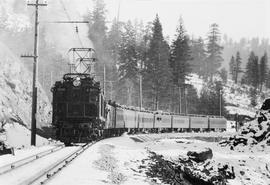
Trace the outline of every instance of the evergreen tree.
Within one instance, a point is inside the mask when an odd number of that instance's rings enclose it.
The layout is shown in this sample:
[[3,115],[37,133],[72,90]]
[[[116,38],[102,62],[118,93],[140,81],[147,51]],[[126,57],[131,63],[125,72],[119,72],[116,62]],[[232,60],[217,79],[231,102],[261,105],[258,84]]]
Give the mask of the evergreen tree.
[[236,75],[236,64],[234,56],[232,56],[229,64],[230,75],[232,76],[232,80],[235,81]]
[[[184,91],[185,93],[185,82],[187,75],[191,72],[191,68],[189,62],[192,58],[191,57],[191,53],[189,43],[189,39],[185,32],[185,31],[182,19],[180,19],[179,24],[179,26],[176,31],[177,31],[176,38],[172,43],[170,54],[170,58],[169,60],[171,69],[172,69],[173,80],[174,84],[178,87],[179,91],[179,113],[181,113],[180,109],[182,96],[186,94],[181,92]],[[186,98],[183,99],[186,100]]]
[[225,102],[223,94],[223,86],[221,82],[220,81],[216,81],[214,82],[210,82],[206,85],[203,88],[201,92],[200,97],[198,109],[200,114],[213,115],[220,115],[225,116],[227,113],[225,107]]
[[210,31],[208,35],[207,52],[206,70],[210,78],[210,81],[213,81],[213,76],[221,66],[221,62],[223,61],[222,54],[223,47],[219,45],[220,35],[218,27],[219,26],[215,23],[210,26]]
[[[117,68],[117,62],[119,61],[119,57],[122,31],[123,23],[118,22],[117,19],[114,19],[109,31],[108,31],[105,48],[107,48],[109,58],[105,59],[110,63],[107,65],[107,69],[106,74],[107,82],[110,82],[105,85],[109,86],[110,87],[106,89],[110,89],[110,99],[115,100],[117,100],[117,102],[120,102],[120,99],[116,99],[115,96],[116,95],[120,93],[116,92],[119,90],[120,86],[119,87],[119,82]],[[120,96],[121,99],[124,96]]]
[[119,66],[120,78],[127,78],[132,79],[136,78],[138,71],[136,44],[136,35],[134,27],[132,25],[131,21],[128,21],[126,25],[124,26],[124,30],[125,30],[122,35],[122,44],[121,42],[120,47],[119,56],[120,54],[119,61]]
[[[109,57],[109,54],[105,44],[107,39],[106,35],[107,27],[105,23],[106,23],[106,13],[105,4],[103,0],[93,0],[94,4],[94,7],[92,12],[86,18],[89,22],[89,29],[88,34],[89,38],[93,44],[96,54],[98,61],[95,66],[95,73],[98,81],[105,81],[107,80],[102,78],[104,78],[104,69],[105,67],[106,74],[110,74],[112,69],[111,66],[114,66],[110,63],[112,62],[111,57]],[[105,83],[106,87],[107,90],[109,87],[106,86],[109,84]],[[107,97],[107,93],[106,92],[105,97]]]
[[[142,89],[140,89],[140,83],[138,88],[137,88],[139,100],[140,101],[140,90],[143,90],[142,91],[142,106],[144,106],[144,101],[146,96],[147,98],[147,94],[144,88],[146,83],[146,78],[145,80],[146,75],[144,75],[145,68],[145,64],[148,59],[148,54],[149,46],[152,35],[152,24],[148,23],[145,27],[141,23],[139,26],[139,34],[137,30],[137,34],[136,32],[137,51],[138,66],[139,84],[141,79],[141,81]],[[138,103],[140,106],[140,102]]]
[[121,36],[122,34],[121,30],[123,26],[123,23],[118,22],[117,19],[114,19],[111,27],[108,33],[108,36],[106,40],[106,47],[110,52],[110,57],[111,55],[115,63],[118,60],[119,56],[119,52],[121,40]]
[[248,61],[246,66],[246,70],[244,78],[245,78],[245,83],[249,85],[252,85],[253,87],[253,88],[257,89],[259,84],[259,72],[258,61],[258,57],[256,56],[255,55],[253,51],[252,51],[249,56]]
[[260,91],[262,91],[262,88],[265,83],[268,70],[267,61],[267,53],[265,53],[264,56],[261,57],[259,67],[259,77],[260,87]]
[[106,34],[107,28],[105,22],[106,24],[106,13],[105,4],[103,0],[93,0],[94,4],[94,8],[90,15],[89,20],[89,37],[95,46],[96,50],[103,49],[104,45],[104,42],[106,38]]
[[149,49],[147,53],[147,60],[145,61],[144,80],[144,89],[147,95],[149,105],[154,105],[154,109],[156,110],[160,108],[165,105],[166,101],[165,100],[168,96],[166,86],[169,77],[168,76],[169,69],[168,68],[169,47],[167,43],[164,39],[162,32],[162,27],[158,15],[157,15],[153,23],[152,34],[149,45]]
[[251,88],[249,92],[249,96],[251,101],[250,105],[254,107],[257,105],[257,90],[255,88]]
[[120,83],[119,85],[126,89],[126,91],[123,95],[122,97],[127,97],[126,100],[129,100],[124,104],[129,105],[135,105],[136,107],[138,100],[137,101],[134,97],[135,89],[135,84],[137,84],[138,68],[137,50],[136,46],[136,34],[135,29],[132,24],[129,20],[126,25],[125,23],[123,34],[122,32],[122,41],[120,45],[119,57],[119,61],[118,63],[119,67],[118,72],[119,70]]
[[223,67],[220,71],[220,76],[224,85],[225,83],[226,85],[228,76],[227,73],[228,73],[226,69],[224,68]]
[[270,71],[268,68],[267,73],[265,85],[267,88],[270,88]]
[[236,53],[235,68],[235,82],[237,85],[239,74],[240,73],[242,72],[241,67],[241,65],[242,61],[240,60],[242,60],[240,56],[240,53],[238,52]]
[[185,111],[189,114],[197,114],[199,113],[198,108],[199,103],[199,99],[197,91],[194,87],[194,86],[191,85],[187,87],[187,103],[186,101],[187,111]]
[[206,70],[205,72],[206,66],[205,68],[206,62],[206,54],[204,42],[202,38],[201,37],[198,39],[194,39],[191,41],[191,45],[190,47],[191,51],[191,55],[192,59],[190,62],[190,65],[192,69],[192,72],[196,73],[200,76],[205,76],[206,74]]

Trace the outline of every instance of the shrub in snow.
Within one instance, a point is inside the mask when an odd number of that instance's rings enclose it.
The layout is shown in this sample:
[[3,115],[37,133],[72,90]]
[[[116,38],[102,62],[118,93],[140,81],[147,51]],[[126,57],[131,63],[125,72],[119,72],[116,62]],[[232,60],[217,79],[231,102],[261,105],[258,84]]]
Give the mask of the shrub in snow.
[[94,161],[93,163],[98,169],[109,172],[111,173],[108,176],[108,178],[111,182],[111,184],[120,184],[126,181],[127,177],[120,172],[119,171],[117,163],[118,162],[116,158],[113,155],[113,149],[116,147],[112,145],[104,144],[106,145],[102,145],[99,149],[99,152],[101,156],[99,159]]
[[266,99],[268,100],[265,100],[260,110],[257,112],[256,119],[252,121],[245,124],[237,134],[231,137],[227,140],[221,141],[220,144],[222,146],[230,146],[231,149],[234,149],[235,146],[241,145],[246,146],[246,145],[251,146],[263,143],[269,145],[270,147],[269,135],[270,137],[270,99]]
[[102,155],[101,158],[95,161],[94,160],[94,164],[98,169],[109,172],[113,171],[116,167],[117,160],[114,157],[106,155]]
[[108,178],[110,179],[112,184],[120,184],[127,180],[126,176],[121,173],[117,172],[116,173],[115,171],[111,173]]
[[179,157],[179,160],[175,161],[171,161],[164,159],[162,155],[159,155],[154,152],[150,152],[150,156],[149,158],[150,162],[148,164],[148,171],[146,172],[147,176],[153,179],[158,178],[162,183],[171,184],[186,184],[187,180],[193,184],[198,184],[202,185],[207,184],[207,185],[220,184],[227,184],[227,179],[231,179],[235,178],[233,167],[228,164],[224,164],[218,163],[213,160],[205,160],[207,161],[197,163],[195,161],[185,157]]

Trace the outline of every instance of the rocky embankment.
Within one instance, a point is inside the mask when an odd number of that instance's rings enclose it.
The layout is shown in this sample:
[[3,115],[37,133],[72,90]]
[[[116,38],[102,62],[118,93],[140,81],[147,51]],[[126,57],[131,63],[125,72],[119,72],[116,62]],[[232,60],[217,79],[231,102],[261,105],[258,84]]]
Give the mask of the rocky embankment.
[[270,99],[266,99],[263,104],[260,110],[257,112],[256,117],[254,120],[245,124],[236,135],[232,136],[227,140],[220,141],[220,145],[224,147],[228,147],[232,150],[246,146],[251,147],[259,145],[263,147],[268,146],[270,146]]
[[227,180],[235,178],[234,169],[228,164],[222,164],[212,159],[213,154],[211,149],[205,148],[204,150],[198,151],[191,151],[187,153],[187,157],[180,156],[177,160],[170,160],[166,159],[161,155],[154,152],[149,152],[149,159],[142,162],[146,165],[141,165],[141,168],[147,168],[146,172],[147,176],[153,179],[153,181],[159,181],[166,184],[185,185],[195,184],[206,185],[226,184],[229,181]]
[[[30,128],[31,114],[32,90],[32,74],[23,66],[23,62],[10,51],[4,44],[0,42],[0,90],[0,127],[3,133],[3,130],[7,124],[11,124],[15,122],[27,127]],[[44,126],[48,126],[50,122],[50,118],[51,106],[49,101],[45,93],[38,84],[38,100],[37,127],[40,128]]]

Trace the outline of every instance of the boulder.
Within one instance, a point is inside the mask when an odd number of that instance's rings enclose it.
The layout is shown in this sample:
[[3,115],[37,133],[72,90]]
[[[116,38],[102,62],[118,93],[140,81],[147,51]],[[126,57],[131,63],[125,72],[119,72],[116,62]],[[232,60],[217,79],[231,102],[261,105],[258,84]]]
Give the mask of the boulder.
[[199,162],[203,162],[208,159],[212,159],[213,155],[212,150],[209,148],[204,148],[203,150],[199,151],[188,151],[187,154],[188,158],[198,163]]
[[261,107],[261,110],[270,110],[270,98],[266,99],[265,99]]

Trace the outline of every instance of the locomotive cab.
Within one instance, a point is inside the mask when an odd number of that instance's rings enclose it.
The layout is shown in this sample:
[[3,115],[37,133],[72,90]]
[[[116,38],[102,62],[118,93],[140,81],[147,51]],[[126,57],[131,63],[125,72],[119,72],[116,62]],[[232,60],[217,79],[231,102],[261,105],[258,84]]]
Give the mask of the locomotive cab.
[[63,142],[67,143],[78,142],[87,142],[95,139],[100,133],[102,129],[105,122],[104,116],[104,100],[102,92],[101,94],[100,83],[95,81],[89,74],[73,73],[64,74],[63,81],[57,81],[52,89],[53,97],[53,124],[56,129],[56,138]]

